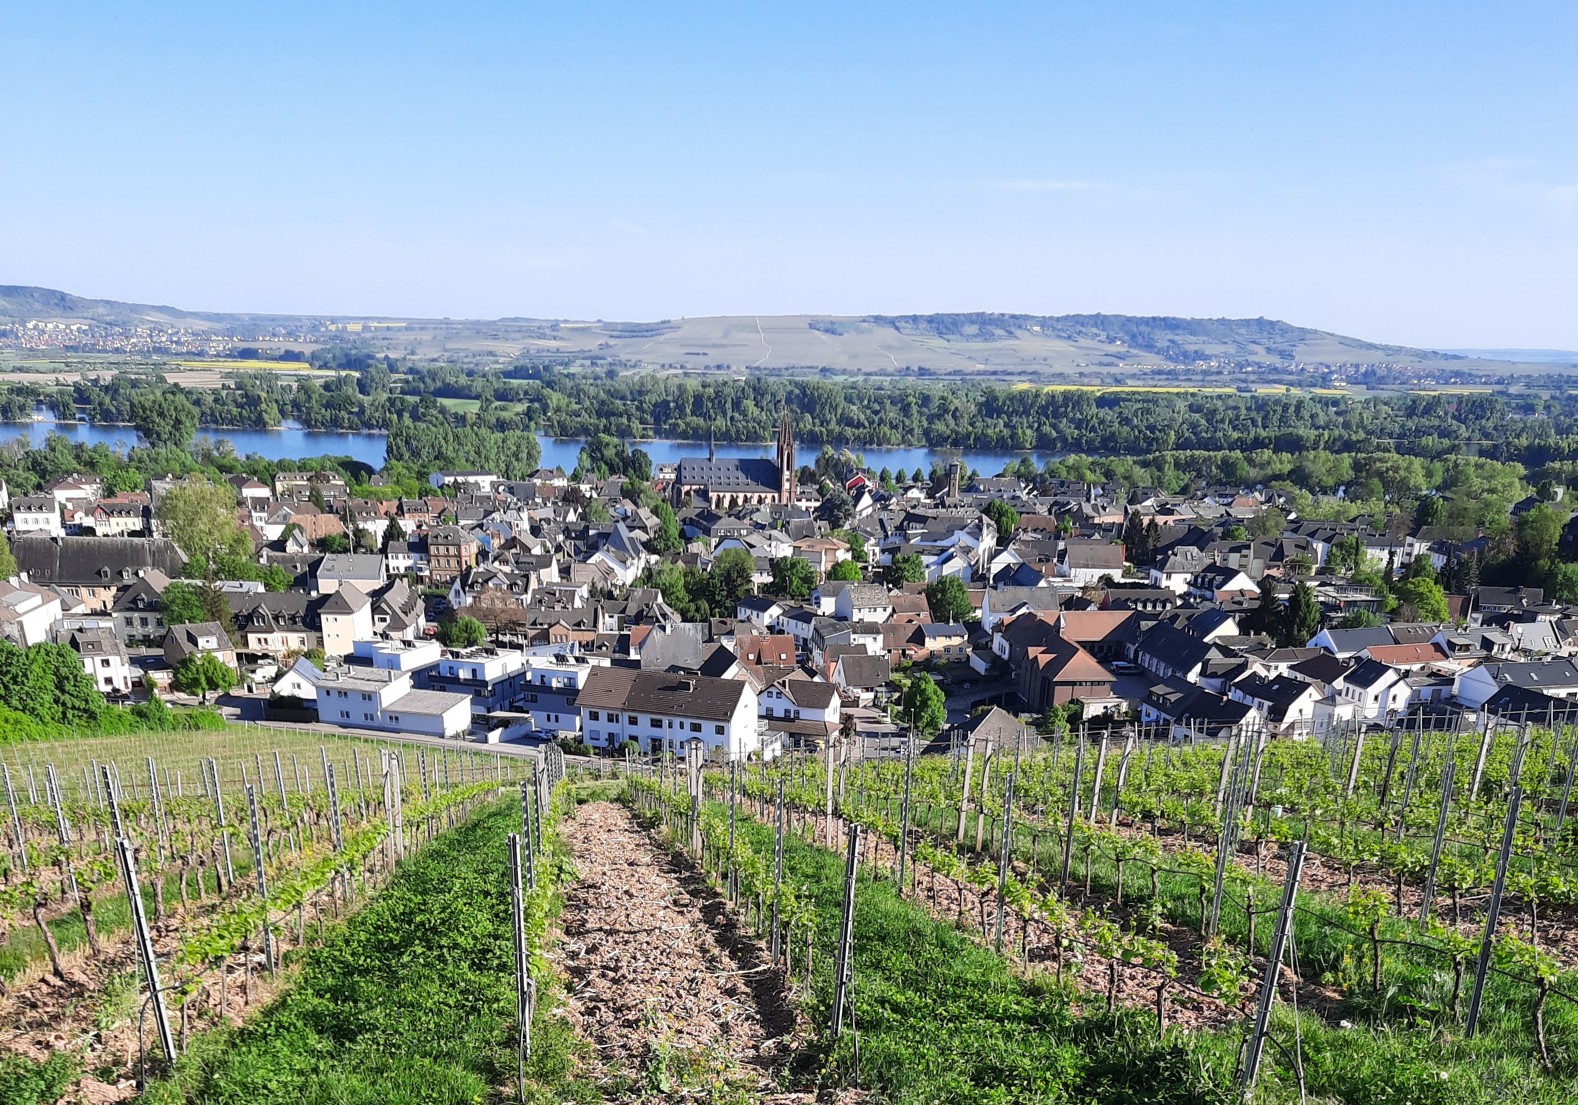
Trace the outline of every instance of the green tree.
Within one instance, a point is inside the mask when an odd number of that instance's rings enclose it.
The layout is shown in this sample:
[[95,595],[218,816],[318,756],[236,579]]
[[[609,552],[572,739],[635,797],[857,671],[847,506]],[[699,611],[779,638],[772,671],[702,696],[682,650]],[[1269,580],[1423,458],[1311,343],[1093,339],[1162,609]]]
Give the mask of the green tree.
[[1435,527],[1445,524],[1446,516],[1446,502],[1438,496],[1428,495],[1419,500],[1414,513],[1413,523],[1416,530],[1425,527]]
[[852,582],[859,581],[862,577],[861,569],[853,559],[839,560],[834,564],[827,574],[827,578],[831,581],[847,581]]
[[1017,528],[1020,520],[1020,514],[1006,503],[1000,500],[994,499],[987,504],[982,513],[993,522],[1000,537],[1005,541],[1012,535]]
[[685,621],[704,621],[710,614],[707,598],[709,589],[708,580],[699,570],[672,562],[657,564],[648,572],[647,585],[657,589],[665,602]]
[[1321,612],[1313,590],[1307,582],[1301,581],[1295,585],[1287,604],[1284,643],[1301,647],[1321,629]]
[[851,558],[863,566],[868,562],[867,547],[864,537],[860,533],[847,529],[838,529],[830,532],[830,536],[845,543],[849,548]]
[[584,512],[586,520],[593,525],[601,526],[609,523],[611,516],[606,504],[601,498],[594,498],[587,503]]
[[1394,588],[1393,592],[1399,604],[1399,612],[1405,620],[1428,622],[1445,622],[1448,617],[1448,608],[1443,588],[1433,580],[1422,577],[1401,580]]
[[40,644],[23,648],[0,640],[0,705],[44,723],[56,725],[83,725],[95,722],[104,707],[103,698],[83,669],[80,657],[64,644]]
[[1561,603],[1568,604],[1578,603],[1578,563],[1564,561],[1553,564],[1546,578],[1547,597]]
[[1248,530],[1241,524],[1236,523],[1227,527],[1224,531],[1223,536],[1225,540],[1237,542],[1247,540],[1249,536]]
[[810,563],[802,558],[794,556],[774,558],[770,564],[772,577],[770,585],[773,592],[797,600],[808,599],[815,584],[815,572]]
[[265,567],[261,574],[261,581],[264,585],[266,591],[278,593],[288,590],[294,582],[294,577],[278,564],[272,564]]
[[235,492],[228,484],[212,482],[200,476],[188,476],[164,493],[154,513],[166,533],[190,560],[206,565],[222,554],[246,556],[252,552],[250,540],[237,519]]
[[831,528],[838,529],[846,525],[853,515],[853,503],[849,495],[841,486],[831,486],[824,495],[820,509],[821,514]]
[[898,587],[907,583],[922,582],[925,578],[925,565],[917,553],[905,553],[894,556],[889,564],[883,567],[883,578],[890,587]]
[[957,576],[947,575],[928,584],[924,592],[934,623],[954,623],[961,624],[972,615],[973,611],[965,585]]
[[1372,611],[1360,608],[1356,608],[1345,613],[1336,626],[1343,629],[1370,628],[1380,626],[1383,622],[1382,616]]
[[946,722],[945,695],[933,678],[922,671],[912,678],[901,696],[900,713],[904,722],[923,735],[932,735],[939,731]]
[[182,693],[200,696],[201,701],[206,704],[209,692],[223,693],[234,687],[237,681],[237,673],[211,653],[201,652],[188,655],[175,667],[172,678],[172,685]]
[[676,516],[668,503],[659,500],[652,508],[659,524],[647,542],[648,550],[656,554],[678,553],[682,546],[681,536]]
[[1276,580],[1270,576],[1263,576],[1259,583],[1259,604],[1249,622],[1254,632],[1264,634],[1275,639],[1281,639],[1286,623],[1286,608],[1277,590]]
[[731,547],[717,554],[712,563],[709,578],[714,609],[728,611],[730,617],[739,600],[752,591],[755,571],[754,559],[748,551],[742,548]]
[[16,562],[8,541],[3,532],[0,532],[0,579],[11,579],[17,575],[18,569]]
[[1138,510],[1130,510],[1126,518],[1121,535],[1121,540],[1129,561],[1137,566],[1151,564],[1156,558],[1156,550],[1151,540],[1145,521]]
[[185,450],[190,447],[198,422],[198,410],[179,387],[166,387],[161,389],[141,388],[132,392],[129,402],[130,419],[141,437],[153,448]]
[[1266,538],[1279,536],[1284,530],[1286,526],[1286,518],[1280,511],[1273,508],[1268,508],[1250,520],[1248,528],[1250,535],[1257,538]]
[[1543,503],[1517,517],[1514,527],[1514,555],[1518,567],[1527,577],[1534,578],[1544,574],[1548,565],[1555,557],[1557,547],[1567,520],[1566,513],[1553,505]]
[[207,620],[199,586],[185,581],[177,580],[168,584],[160,596],[160,605],[165,624],[169,626],[198,623]]
[[452,648],[467,648],[476,647],[486,642],[487,632],[482,622],[473,617],[462,615],[442,622],[438,626],[437,637],[444,646]]

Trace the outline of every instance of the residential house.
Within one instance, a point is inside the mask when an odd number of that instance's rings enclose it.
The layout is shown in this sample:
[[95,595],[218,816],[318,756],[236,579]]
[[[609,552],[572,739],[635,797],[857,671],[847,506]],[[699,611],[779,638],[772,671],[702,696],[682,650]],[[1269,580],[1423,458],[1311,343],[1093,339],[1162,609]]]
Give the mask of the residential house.
[[17,536],[35,534],[51,537],[64,536],[65,530],[60,506],[53,496],[45,495],[21,496],[13,500],[12,513],[13,531]]
[[593,669],[577,697],[583,738],[592,747],[615,748],[631,740],[644,752],[682,752],[688,740],[700,740],[709,752],[716,752],[730,760],[742,760],[764,750],[765,725],[758,725],[758,694],[747,681],[609,667]]
[[429,576],[433,584],[447,587],[463,572],[477,563],[479,544],[474,536],[454,525],[440,525],[430,530],[427,538]]
[[124,647],[111,628],[106,625],[96,628],[83,628],[73,629],[66,633],[63,641],[78,654],[84,671],[93,681],[95,688],[105,695],[131,695],[135,673]]
[[74,536],[51,537],[35,534],[15,539],[12,550],[20,572],[31,582],[60,589],[68,595],[80,599],[88,613],[110,612],[119,591],[152,569],[172,579],[180,575],[187,557],[168,538],[105,538]]
[[212,655],[222,663],[233,669],[237,666],[236,653],[225,629],[217,621],[176,625],[168,627],[163,643],[163,654],[166,662],[171,669],[176,668],[190,656],[204,653]]

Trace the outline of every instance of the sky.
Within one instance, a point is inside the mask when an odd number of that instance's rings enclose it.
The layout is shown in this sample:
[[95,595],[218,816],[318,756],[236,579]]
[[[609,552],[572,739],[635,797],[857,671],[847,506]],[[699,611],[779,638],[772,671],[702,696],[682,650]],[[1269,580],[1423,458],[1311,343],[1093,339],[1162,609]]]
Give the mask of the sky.
[[642,320],[714,314],[848,314],[986,310],[1273,317],[1374,340],[1432,347],[1578,348],[1578,3],[1092,3],[498,4],[59,4],[9,0],[0,10],[0,281],[191,309],[442,317],[522,316]]

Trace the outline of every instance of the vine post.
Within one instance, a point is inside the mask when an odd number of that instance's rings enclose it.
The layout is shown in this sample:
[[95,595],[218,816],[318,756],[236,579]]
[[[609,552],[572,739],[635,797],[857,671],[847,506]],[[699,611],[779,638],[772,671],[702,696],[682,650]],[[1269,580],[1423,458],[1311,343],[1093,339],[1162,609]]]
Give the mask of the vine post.
[[1485,927],[1478,956],[1465,1031],[1467,1037],[1475,1036],[1505,888],[1507,869],[1511,854],[1522,796],[1522,790],[1519,780],[1523,758],[1527,747],[1528,733],[1525,726],[1514,754],[1510,772],[1510,791],[1490,899],[1487,907]]
[[1240,1088],[1245,1102],[1250,1099],[1267,1037],[1271,1006],[1275,996],[1276,985],[1290,931],[1297,890],[1305,859],[1306,845],[1302,840],[1293,843],[1288,863],[1283,892],[1263,977],[1251,1034],[1247,1043],[1240,1075]]
[[[853,925],[857,865],[860,831],[858,824],[850,824],[847,828],[846,857],[839,934],[836,956],[833,1005],[830,1037],[836,1041],[844,1026],[849,986],[852,980]],[[849,1017],[852,1030],[853,1018]]]

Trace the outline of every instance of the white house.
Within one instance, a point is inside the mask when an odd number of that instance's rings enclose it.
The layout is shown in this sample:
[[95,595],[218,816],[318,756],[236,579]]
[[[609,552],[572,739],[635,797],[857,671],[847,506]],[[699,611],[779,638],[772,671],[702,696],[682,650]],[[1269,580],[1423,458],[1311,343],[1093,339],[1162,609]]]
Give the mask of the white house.
[[1365,721],[1387,721],[1389,715],[1394,718],[1401,715],[1408,706],[1413,692],[1404,672],[1372,659],[1364,659],[1333,683],[1333,693],[1338,698],[1353,705],[1353,718]]
[[493,488],[500,478],[496,474],[479,471],[442,471],[432,473],[429,478],[430,485],[435,489],[452,488],[486,496],[492,494]]
[[764,750],[765,722],[758,722],[758,693],[746,681],[609,667],[592,670],[577,699],[584,741],[593,747],[616,748],[627,740],[636,742],[643,752],[681,752],[687,740],[700,739],[709,752],[719,751],[728,759],[739,760]]
[[829,682],[796,676],[779,679],[759,694],[758,710],[769,731],[779,734],[781,744],[786,747],[804,746],[812,742],[825,741],[838,731],[842,717],[842,702],[836,686]]
[[850,583],[850,585],[839,590],[834,597],[833,616],[845,621],[882,623],[892,617],[893,609],[886,587],[879,584],[865,583]]
[[46,588],[27,582],[16,584],[0,580],[0,637],[24,648],[49,641],[51,626],[62,616],[63,606],[60,597]]
[[320,722],[355,728],[448,737],[468,734],[473,719],[469,695],[413,689],[410,673],[384,669],[334,667],[323,673],[303,658],[273,686],[276,693],[296,695],[306,701],[315,701]]
[[1484,663],[1456,675],[1452,696],[1462,705],[1478,709],[1504,686],[1510,685],[1561,699],[1578,699],[1578,663],[1566,658],[1532,662],[1510,663]]
[[16,535],[41,534],[49,536],[63,536],[65,532],[60,507],[55,498],[49,495],[22,496],[15,500],[13,506],[13,528]]
[[1322,695],[1314,685],[1290,676],[1269,679],[1258,674],[1249,674],[1240,679],[1231,686],[1228,697],[1232,700],[1248,704],[1260,717],[1270,731],[1279,736],[1306,736],[1312,731],[1315,708]]
[[78,654],[84,671],[93,681],[95,688],[105,694],[131,694],[134,672],[124,647],[115,634],[108,622],[98,622],[94,626],[73,629],[65,634],[64,642]]

